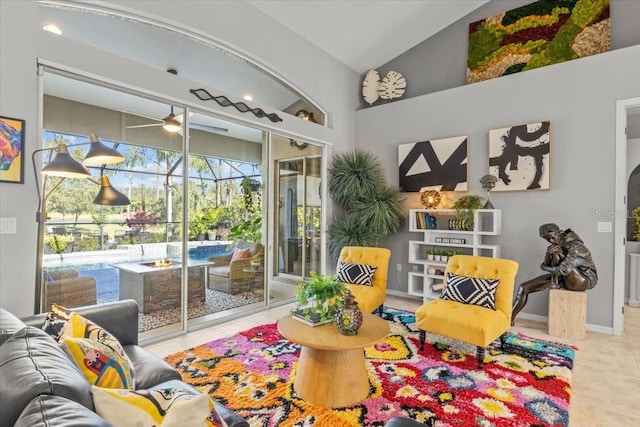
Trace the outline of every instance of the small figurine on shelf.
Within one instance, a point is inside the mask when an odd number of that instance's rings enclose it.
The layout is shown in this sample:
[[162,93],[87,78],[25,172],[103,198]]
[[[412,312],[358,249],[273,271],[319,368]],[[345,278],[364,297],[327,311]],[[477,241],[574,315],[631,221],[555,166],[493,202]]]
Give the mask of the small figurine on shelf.
[[483,189],[487,191],[487,200],[482,209],[494,209],[494,207],[489,199],[491,190],[494,188],[498,180],[496,176],[488,174],[480,178],[480,182]]

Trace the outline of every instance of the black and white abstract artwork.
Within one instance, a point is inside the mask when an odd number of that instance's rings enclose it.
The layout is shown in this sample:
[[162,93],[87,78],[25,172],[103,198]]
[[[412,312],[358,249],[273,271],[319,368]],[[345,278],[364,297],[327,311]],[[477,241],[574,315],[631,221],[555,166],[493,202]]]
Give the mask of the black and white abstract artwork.
[[468,136],[463,136],[452,137],[405,144],[400,144],[398,148],[399,160],[399,185],[401,190],[407,192],[416,192],[429,190],[444,191],[467,191],[467,164]]
[[499,178],[492,191],[513,191],[548,190],[550,186],[549,160],[550,156],[550,121],[545,121],[489,130],[489,173]]

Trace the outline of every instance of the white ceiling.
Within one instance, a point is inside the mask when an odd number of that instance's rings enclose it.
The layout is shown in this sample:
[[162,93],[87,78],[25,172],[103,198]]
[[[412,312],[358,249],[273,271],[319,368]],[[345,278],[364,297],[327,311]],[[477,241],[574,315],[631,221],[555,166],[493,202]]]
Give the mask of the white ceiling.
[[384,64],[403,53],[489,1],[487,0],[340,0],[245,0],[249,3],[359,73],[363,73]]

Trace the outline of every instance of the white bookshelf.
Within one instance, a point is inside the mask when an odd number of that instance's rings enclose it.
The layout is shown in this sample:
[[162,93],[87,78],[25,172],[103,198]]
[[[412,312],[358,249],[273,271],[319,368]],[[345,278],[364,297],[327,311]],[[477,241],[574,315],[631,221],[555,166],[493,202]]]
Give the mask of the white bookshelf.
[[[428,259],[427,250],[432,249],[439,251],[457,251],[464,254],[493,257],[500,257],[500,245],[486,243],[486,237],[501,235],[502,210],[490,209],[479,209],[474,212],[474,226],[472,230],[449,230],[449,220],[455,219],[455,209],[411,209],[409,215],[409,231],[421,234],[421,240],[409,240],[409,263],[418,266],[418,271],[408,272],[408,291],[409,295],[422,297],[424,302],[441,297],[441,290],[433,290],[434,285],[443,282],[444,276],[438,273],[445,271],[447,260]],[[427,214],[436,217],[436,227],[432,229],[424,229],[418,215]],[[439,270],[435,274],[429,272],[430,269]]]

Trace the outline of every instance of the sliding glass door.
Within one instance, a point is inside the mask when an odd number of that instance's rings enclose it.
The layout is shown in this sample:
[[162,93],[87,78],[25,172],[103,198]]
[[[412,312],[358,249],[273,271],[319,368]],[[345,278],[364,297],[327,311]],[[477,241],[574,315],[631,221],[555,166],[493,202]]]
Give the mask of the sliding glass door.
[[290,297],[293,291],[293,286],[305,277],[309,277],[311,271],[321,272],[322,246],[322,147],[282,137],[273,137],[273,144],[276,191],[274,195],[275,215],[274,228],[275,232],[273,284],[272,295],[276,294],[276,299]]
[[[263,153],[267,153],[265,131],[217,118],[207,114],[77,79],[72,75],[47,69],[44,75],[42,166],[50,164],[63,144],[78,162],[83,162],[88,152],[91,135],[108,147],[120,152],[125,161],[117,164],[88,165],[90,180],[43,176],[39,258],[40,276],[40,310],[47,311],[52,303],[72,307],[133,298],[140,308],[139,325],[142,340],[185,330],[187,326],[223,317],[252,307],[259,308],[266,305],[265,246],[262,218],[267,216],[264,198]],[[116,98],[129,107],[125,113],[54,96],[57,86],[75,87],[77,93],[95,93],[95,99]],[[120,192],[126,203],[95,203],[102,178],[107,178],[112,188]],[[180,126],[167,128],[162,118],[173,113]],[[65,120],[72,115],[75,121]]]

